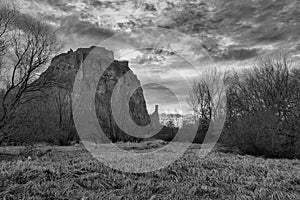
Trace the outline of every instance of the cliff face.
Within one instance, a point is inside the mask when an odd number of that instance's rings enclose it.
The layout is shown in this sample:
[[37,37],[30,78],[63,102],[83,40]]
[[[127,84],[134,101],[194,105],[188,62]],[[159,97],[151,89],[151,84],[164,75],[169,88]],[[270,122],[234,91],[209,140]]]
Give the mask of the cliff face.
[[[95,97],[96,113],[101,127],[105,133],[113,142],[121,140],[124,141],[129,141],[136,139],[123,133],[116,124],[112,116],[111,105],[111,98],[113,90],[120,79],[126,72],[127,75],[125,76],[124,83],[128,86],[140,86],[140,82],[130,69],[127,61],[114,61],[104,72],[98,83],[97,90]],[[70,50],[69,52],[56,56],[52,61],[50,66],[40,77],[44,79],[53,79],[59,84],[50,92],[53,94],[63,90],[65,92],[69,93],[72,91],[75,77],[87,55],[96,47],[86,48],[87,49],[82,48],[75,51]],[[132,95],[129,102],[129,108],[131,117],[135,123],[141,126],[147,126],[150,122],[150,118],[147,110],[142,88],[139,87]],[[113,60],[113,53],[102,49],[105,54]],[[126,93],[126,87],[121,86],[121,91]],[[120,99],[120,105],[125,102],[121,99]],[[68,114],[72,116],[72,113]]]

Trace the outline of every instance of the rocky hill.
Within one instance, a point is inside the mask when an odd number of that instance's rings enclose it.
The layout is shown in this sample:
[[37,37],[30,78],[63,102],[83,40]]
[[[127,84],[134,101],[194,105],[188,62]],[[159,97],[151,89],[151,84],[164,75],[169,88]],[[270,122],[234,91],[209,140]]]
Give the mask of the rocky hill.
[[[101,59],[107,56],[112,60],[114,59],[112,52],[100,47],[92,47],[88,48],[80,48],[75,51],[71,50],[69,52],[61,54],[53,58],[50,65],[45,72],[41,74],[40,78],[35,82],[46,82],[49,80],[56,83],[50,87],[45,88],[43,101],[32,101],[25,106],[19,111],[18,116],[14,121],[10,129],[14,132],[13,137],[19,142],[46,142],[61,145],[67,145],[69,141],[79,140],[73,119],[72,102],[71,96],[76,75],[88,54],[95,48],[100,48],[104,55],[100,55]],[[125,77],[119,85],[117,89],[127,95],[129,87],[133,86],[138,89],[129,97],[129,109],[132,120],[137,124],[141,126],[146,126],[150,124],[150,117],[147,110],[146,104],[140,82],[137,77],[128,66],[128,61],[118,61],[114,60],[104,72],[98,83],[97,90],[95,94],[95,105],[98,121],[104,133],[108,136],[109,140],[114,142],[119,141],[135,141],[140,139],[128,135],[121,131],[112,116],[111,101],[112,92],[120,78],[126,73]],[[94,140],[97,138],[91,138],[88,130],[84,139],[81,134],[79,139]],[[117,103],[123,108],[125,102],[123,98]],[[101,63],[97,63],[96,67],[101,67]],[[82,106],[82,110],[87,107]],[[85,64],[85,68],[89,66]]]
[[[104,131],[111,141],[126,140],[133,140],[135,139],[123,133],[116,124],[112,116],[111,105],[111,98],[113,90],[120,78],[126,73],[128,74],[124,79],[126,85],[139,86],[140,82],[130,69],[127,61],[113,61],[109,67],[104,71],[103,75],[100,79],[98,84],[95,101],[96,113],[101,127]],[[75,51],[70,50],[69,52],[57,56],[53,59],[49,68],[45,72],[42,77],[46,78],[55,77],[59,85],[54,90],[66,90],[71,92],[73,88],[73,84],[75,80],[75,76],[86,57],[95,48],[100,48],[98,47],[91,47],[89,48],[82,48]],[[138,125],[145,126],[150,123],[150,118],[147,110],[142,88],[140,86],[134,93],[131,97],[129,105],[131,117]],[[113,60],[113,53],[107,50],[103,49],[101,51],[109,57]],[[120,100],[120,104],[124,103],[122,98]],[[122,90],[126,90],[127,87],[122,87]]]

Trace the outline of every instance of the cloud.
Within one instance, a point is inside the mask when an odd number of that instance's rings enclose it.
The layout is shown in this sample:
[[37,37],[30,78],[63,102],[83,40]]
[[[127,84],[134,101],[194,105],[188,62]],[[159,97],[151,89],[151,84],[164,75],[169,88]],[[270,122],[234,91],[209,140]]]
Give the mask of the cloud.
[[143,54],[145,55],[139,56],[133,60],[132,61],[137,64],[141,65],[143,64],[147,64],[155,62],[159,62],[162,60],[158,57],[153,55]]
[[166,111],[169,110],[174,111],[174,108],[180,108],[182,105],[184,108],[183,112],[190,112],[189,107],[186,102],[186,98],[191,88],[191,85],[194,79],[198,78],[200,74],[195,68],[185,61],[176,56],[168,56],[164,61],[160,63],[156,63],[136,65],[131,68],[138,77],[141,82],[143,88],[145,97],[148,107],[151,111],[155,104],[159,104],[162,110]]
[[102,1],[96,0],[91,0],[90,3],[91,6],[98,7],[104,7],[105,5]]
[[[143,85],[144,94],[147,104],[148,110],[150,113],[155,110],[154,109],[155,105],[159,105],[160,106],[159,111],[161,113],[169,111],[173,111],[176,107],[179,111],[182,105],[185,109],[187,106],[185,101],[180,100],[179,96],[177,95],[170,89],[165,86],[158,84],[152,83],[154,84],[151,84]],[[183,112],[187,112],[188,110],[184,109]]]
[[259,49],[253,48],[254,49],[248,48],[239,48],[229,47],[226,52],[221,55],[220,55],[219,59],[224,60],[245,60],[253,58],[258,56],[259,54]]
[[80,20],[78,16],[72,16],[65,18],[62,22],[60,28],[58,29],[66,34],[75,34],[79,36],[79,37],[82,36],[90,37],[98,39],[101,39],[109,37],[113,35],[115,33],[111,30],[99,27],[99,25],[97,24],[92,23],[88,21],[84,21]]
[[138,56],[134,59],[131,60],[132,63],[140,65],[148,64],[152,64],[156,63],[159,64],[167,60],[168,57],[175,55],[173,52],[169,52],[158,49],[149,48],[140,50],[138,50],[142,52],[142,55]]
[[[288,1],[275,0],[270,2],[262,0],[247,0],[243,1],[233,0],[219,2],[211,1],[206,2],[200,1],[189,1],[173,0],[173,2],[157,0],[135,0],[121,1],[113,0],[109,1],[97,0],[68,0],[64,1],[50,0],[15,0],[24,12],[41,17],[45,17],[58,23],[59,19],[56,17],[79,16],[80,20],[85,20],[91,22],[98,22],[98,26],[104,29],[125,30],[147,26],[172,28],[197,37],[201,40],[203,35],[228,35],[241,45],[245,46],[248,44],[249,48],[258,43],[266,43],[283,42],[291,38],[295,39],[299,38],[299,20],[297,20],[300,16],[299,5],[299,1],[292,0]],[[216,43],[220,43],[216,37]]]
[[115,33],[111,30],[99,27],[95,22],[95,24],[88,21],[83,21],[77,16],[68,16],[70,17],[66,17],[62,20],[57,32],[61,41],[64,42],[64,46],[67,48],[73,48],[75,49],[79,47],[87,47],[98,44],[102,41],[112,36]]
[[66,1],[49,0],[48,0],[38,0],[39,2],[43,2],[44,4],[48,4],[48,5],[53,7],[64,12],[71,12],[76,9],[76,6],[68,4],[68,2]]

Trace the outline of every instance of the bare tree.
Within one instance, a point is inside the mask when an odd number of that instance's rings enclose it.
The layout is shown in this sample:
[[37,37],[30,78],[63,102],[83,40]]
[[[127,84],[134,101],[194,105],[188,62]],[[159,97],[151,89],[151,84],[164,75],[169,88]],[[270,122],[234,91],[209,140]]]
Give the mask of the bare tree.
[[213,69],[206,70],[200,78],[200,79],[195,81],[187,101],[192,108],[194,112],[195,122],[199,123],[198,133],[195,141],[202,143],[207,133],[212,134],[219,133],[223,127],[225,119],[226,111],[226,90],[225,83],[226,73],[221,72],[215,68],[211,68]]
[[0,71],[3,67],[3,58],[9,47],[10,38],[9,35],[10,32],[15,19],[18,13],[18,11],[13,7],[6,4],[0,4]]
[[235,95],[239,97],[240,101],[236,101],[236,106],[244,113],[239,113],[241,114],[254,112],[260,110],[271,111],[275,113],[280,121],[284,121],[288,122],[288,114],[294,112],[293,103],[299,100],[293,96],[297,94],[298,81],[293,80],[291,69],[292,62],[288,58],[286,55],[277,55],[260,59],[256,67],[246,70],[241,74],[235,83],[236,88]]
[[190,91],[190,95],[187,101],[192,108],[194,112],[195,120],[198,120],[198,118],[207,119],[209,120],[211,117],[212,112],[211,103],[211,97],[207,83],[203,80],[199,80],[201,81],[195,81],[192,88],[192,91]]
[[227,72],[223,73],[216,69],[215,67],[204,72],[200,79],[195,81],[189,96],[187,99],[188,104],[192,107],[196,120],[200,119],[209,121],[212,120],[216,120],[219,115],[224,113],[224,107],[225,109],[224,103],[225,103],[224,99],[226,92],[225,83],[224,85]]
[[[50,60],[53,54],[57,52],[58,48],[55,31],[48,25],[25,15],[17,14],[10,23],[11,28],[9,41],[7,41],[8,45],[6,55],[11,58],[6,67],[10,73],[10,77],[7,83],[7,87],[2,99],[2,111],[0,119],[0,128],[4,127],[13,116],[19,106],[39,96],[32,93],[41,92],[43,88],[53,83],[46,79],[40,79],[36,81],[42,71],[43,71]],[[8,20],[3,20],[8,23]],[[14,13],[16,12],[12,11],[10,12]]]

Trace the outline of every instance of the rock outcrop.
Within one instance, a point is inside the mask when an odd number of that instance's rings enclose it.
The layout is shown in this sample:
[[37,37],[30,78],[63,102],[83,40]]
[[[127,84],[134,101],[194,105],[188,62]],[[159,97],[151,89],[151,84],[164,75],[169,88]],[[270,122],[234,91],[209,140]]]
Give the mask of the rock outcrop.
[[[102,129],[111,141],[115,142],[118,141],[131,141],[137,139],[124,133],[117,125],[112,117],[111,102],[111,98],[113,90],[118,81],[125,74],[127,74],[124,84],[129,85],[140,85],[140,82],[130,69],[127,61],[113,61],[110,65],[104,72],[98,83],[95,99],[96,114]],[[71,50],[68,52],[57,56],[53,59],[49,68],[41,75],[41,79],[52,79],[56,81],[58,85],[52,90],[62,90],[72,92],[74,82],[76,75],[84,61],[91,51],[98,47],[91,47],[89,48],[81,48],[76,51]],[[150,118],[147,110],[142,88],[138,87],[130,98],[129,104],[131,119],[137,124],[141,126],[147,126],[150,122]],[[105,53],[108,58],[113,59],[113,52],[104,49],[100,49]],[[122,88],[122,90],[126,90],[126,87]],[[90,77],[83,77],[87,79]],[[52,91],[49,93],[56,93]]]

